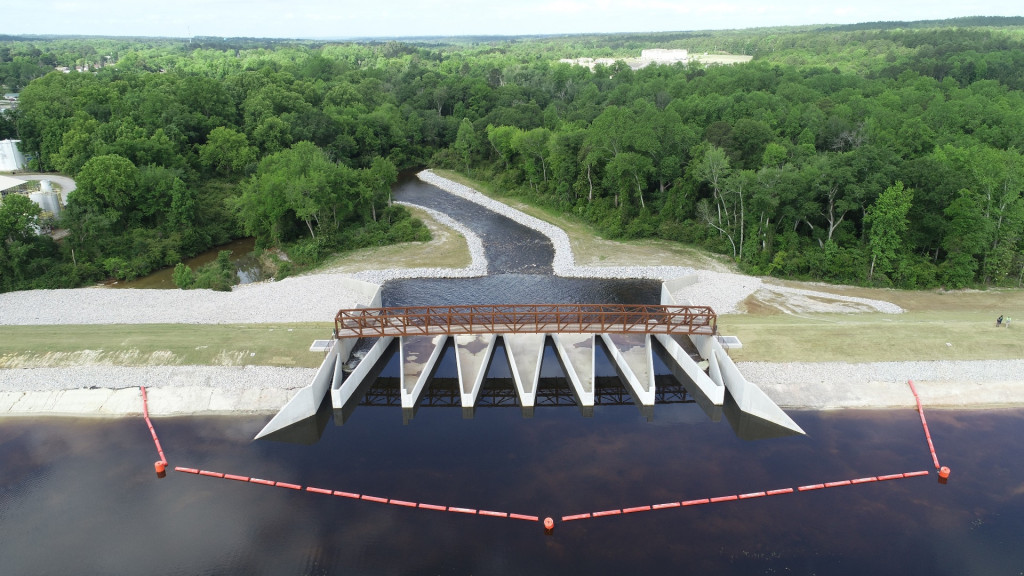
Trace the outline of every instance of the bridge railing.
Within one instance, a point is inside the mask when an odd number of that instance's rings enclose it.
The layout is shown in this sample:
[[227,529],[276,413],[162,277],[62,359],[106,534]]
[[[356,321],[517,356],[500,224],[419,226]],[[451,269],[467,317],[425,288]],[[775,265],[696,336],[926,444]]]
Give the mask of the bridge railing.
[[717,334],[717,315],[708,306],[677,306],[634,304],[515,304],[511,305],[465,305],[342,309],[335,317],[335,334],[338,338],[380,336],[541,333],[629,333],[652,334]]

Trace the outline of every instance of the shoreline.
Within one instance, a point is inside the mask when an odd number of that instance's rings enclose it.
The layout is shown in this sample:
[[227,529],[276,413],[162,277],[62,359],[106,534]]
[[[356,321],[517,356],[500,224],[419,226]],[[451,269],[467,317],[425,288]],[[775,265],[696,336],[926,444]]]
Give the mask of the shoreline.
[[[0,371],[0,417],[90,417],[109,418],[140,416],[142,412],[140,386],[146,386],[152,417],[247,415],[272,416],[312,379],[316,369],[251,366],[84,366],[56,368],[32,368]],[[906,380],[913,379],[923,404],[929,409],[956,410],[1018,409],[1024,407],[1024,387],[1017,381],[977,372],[978,365],[989,365],[989,370],[1023,367],[1024,360],[992,362],[964,362],[814,363],[739,363],[740,370],[784,410],[809,411],[914,409],[915,401]],[[906,373],[908,378],[880,379],[880,370]],[[53,388],[54,382],[71,382],[75,383]],[[112,380],[120,385],[110,387]]]

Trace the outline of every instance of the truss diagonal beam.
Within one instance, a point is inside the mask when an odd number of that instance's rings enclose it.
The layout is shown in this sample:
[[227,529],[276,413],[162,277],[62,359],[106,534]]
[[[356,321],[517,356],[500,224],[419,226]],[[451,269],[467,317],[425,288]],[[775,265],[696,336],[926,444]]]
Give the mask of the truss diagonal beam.
[[717,316],[710,307],[633,304],[516,304],[512,305],[465,305],[343,309],[335,317],[335,334],[338,338],[425,335],[549,333],[652,334],[701,334],[712,335],[717,333]]

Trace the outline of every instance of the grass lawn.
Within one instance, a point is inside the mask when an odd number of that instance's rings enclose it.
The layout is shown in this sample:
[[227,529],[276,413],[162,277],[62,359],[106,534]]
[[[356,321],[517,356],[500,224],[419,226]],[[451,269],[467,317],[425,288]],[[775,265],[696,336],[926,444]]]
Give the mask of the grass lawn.
[[313,340],[331,338],[333,323],[291,323],[286,324],[218,325],[183,325],[179,324],[125,325],[9,326],[0,326],[0,368],[42,367],[99,364],[128,365],[260,365],[302,367],[319,367],[324,354],[307,351]]
[[369,270],[425,267],[462,268],[471,265],[471,257],[464,237],[450,228],[437,222],[425,211],[414,207],[406,206],[415,217],[421,219],[431,232],[433,238],[428,242],[413,242],[355,250],[333,256],[318,268],[317,272],[327,271],[348,273]]
[[877,314],[804,314],[757,315],[745,314],[719,316],[719,332],[739,337],[743,345],[742,349],[729,351],[735,361],[808,361],[812,362],[839,361],[855,362],[929,360],[976,360],[1024,358],[1024,324],[996,329],[993,314],[962,311],[922,311],[897,315]]

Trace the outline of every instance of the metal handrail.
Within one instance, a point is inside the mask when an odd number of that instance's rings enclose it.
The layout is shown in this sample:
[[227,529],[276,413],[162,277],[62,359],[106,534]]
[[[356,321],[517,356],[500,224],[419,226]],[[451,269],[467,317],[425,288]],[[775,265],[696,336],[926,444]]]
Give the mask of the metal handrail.
[[505,305],[473,305],[341,309],[335,317],[335,336],[339,338],[377,336],[545,333],[717,334],[717,315],[709,306],[675,306],[640,304],[509,304]]

